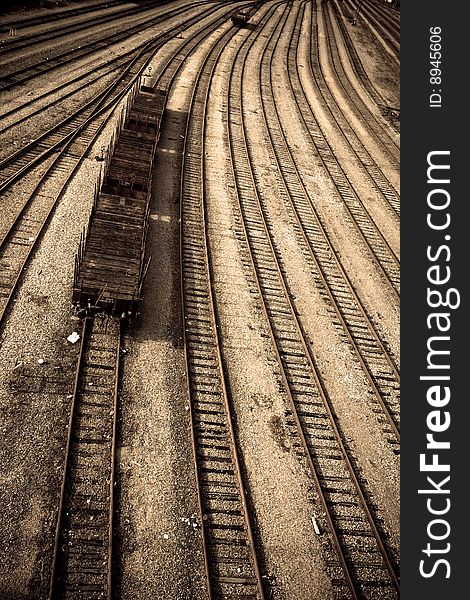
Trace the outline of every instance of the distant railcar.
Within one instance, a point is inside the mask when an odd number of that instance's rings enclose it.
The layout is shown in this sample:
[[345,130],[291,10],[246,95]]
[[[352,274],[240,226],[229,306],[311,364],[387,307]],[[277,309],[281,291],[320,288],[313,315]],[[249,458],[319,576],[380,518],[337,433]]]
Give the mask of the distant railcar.
[[111,314],[131,316],[137,312],[141,297],[142,284],[145,273],[145,246],[148,224],[152,174],[155,153],[160,131],[160,125],[166,101],[166,91],[141,86],[133,101],[107,166],[101,188],[97,190],[86,234],[81,242],[75,265],[73,296],[73,303],[80,308],[104,311]]
[[250,17],[249,13],[246,11],[240,10],[231,17],[232,22],[235,26],[242,27],[246,25],[247,24]]

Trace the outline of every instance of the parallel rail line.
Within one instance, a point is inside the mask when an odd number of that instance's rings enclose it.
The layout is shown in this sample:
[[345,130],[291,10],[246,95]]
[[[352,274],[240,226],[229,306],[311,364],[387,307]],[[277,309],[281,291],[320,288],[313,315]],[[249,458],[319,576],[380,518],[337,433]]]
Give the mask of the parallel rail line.
[[81,598],[110,600],[112,596],[113,512],[115,470],[116,428],[118,405],[118,390],[122,325],[118,319],[102,316],[84,320],[67,436],[65,463],[62,482],[49,592],[49,600],[73,600]]
[[396,118],[390,119],[391,114],[396,116],[396,110],[390,112],[391,107],[388,106],[382,95],[376,88],[369,77],[356,49],[350,34],[346,26],[342,4],[333,4],[332,9],[335,16],[337,25],[340,30],[350,58],[352,66],[358,79],[373,101],[377,104],[386,119],[388,116],[388,121],[395,130],[399,133],[399,128]]
[[101,25],[140,13],[148,6],[154,9],[156,5],[151,1],[141,4],[136,7],[129,8],[117,13],[106,13],[79,23],[65,24],[56,29],[29,34],[24,37],[16,37],[9,40],[2,45],[2,58],[9,53],[19,51],[45,41],[49,43],[51,40],[82,31],[86,30],[97,25]]
[[[238,194],[239,210],[242,216],[241,235],[246,241],[249,258],[281,371],[284,388],[288,397],[291,415],[297,428],[324,513],[325,525],[329,530],[343,573],[332,580],[339,597],[372,598],[379,592],[383,598],[397,599],[398,582],[394,567],[363,492],[357,473],[338,426],[325,388],[322,382],[285,283],[285,275],[272,242],[269,221],[265,220],[261,206],[256,174],[251,170],[250,150],[244,120],[244,108],[238,104],[243,95],[243,68],[250,48],[243,44],[239,51],[239,68],[232,68],[228,90],[229,133],[232,155],[233,172]],[[285,21],[279,20],[281,28]]]
[[[154,51],[166,42],[178,27],[174,27],[152,43],[148,52],[143,55],[143,63],[135,66],[133,74],[129,73],[130,78],[118,84],[120,91],[112,99],[105,103],[62,142],[59,143],[60,151],[52,160],[16,216],[7,232],[0,241],[0,263],[3,267],[0,279],[0,323],[3,319],[19,284],[25,266],[35,250],[45,228],[60,198],[91,147],[107,123],[112,113],[108,112],[116,108],[118,103],[132,87],[137,79],[144,71]],[[62,177],[62,183],[58,192],[51,197],[47,190],[48,183],[53,176]],[[191,50],[196,44],[190,44],[192,40],[200,40],[201,34],[196,33],[184,43]],[[174,58],[181,66],[181,52]],[[216,5],[207,14],[217,11]],[[190,22],[197,21],[200,17],[194,17]],[[214,25],[220,24],[222,16]],[[20,173],[15,176],[18,178],[24,173]],[[2,184],[0,189],[9,186]]]
[[99,3],[94,3],[93,6],[89,6],[76,8],[69,8],[56,13],[39,15],[34,17],[28,17],[14,21],[8,21],[0,26],[0,30],[6,30],[11,27],[21,28],[30,27],[45,24],[66,18],[84,15],[90,12],[95,12],[103,8],[108,8],[121,5],[126,3],[126,0],[111,0]]
[[397,15],[392,12],[389,7],[383,4],[379,5],[376,1],[365,0],[364,5],[364,9],[367,14],[373,15],[376,20],[386,29],[392,39],[398,44],[400,36],[400,24],[399,17],[397,20]]
[[[319,157],[343,201],[352,221],[356,226],[367,247],[369,247],[374,261],[386,280],[390,283],[390,287],[398,299],[400,292],[400,269],[399,260],[378,228],[368,214],[362,202],[349,179],[341,167],[331,147],[326,139],[318,122],[308,104],[299,99],[303,105],[299,113],[305,125],[306,131],[313,145],[316,149]],[[291,51],[288,58],[291,72],[297,73],[296,60]]]
[[[380,230],[369,215],[349,179],[341,167],[330,145],[322,133],[322,129],[308,103],[304,102],[301,96],[295,96],[302,104],[300,114],[305,124],[306,130],[312,142],[317,149],[319,156],[336,187],[340,196],[343,200],[346,208],[357,227],[366,244],[370,248],[376,264],[390,283],[391,288],[398,298],[400,293],[400,269],[399,260],[391,248]],[[314,74],[319,68],[318,48],[316,44],[312,44],[312,70]],[[290,51],[288,59],[292,72],[297,74],[296,59],[294,54]],[[314,10],[311,14],[311,30],[315,40],[318,32],[315,26]],[[315,80],[319,81],[318,75]],[[324,75],[320,72],[321,78]]]
[[352,65],[357,75],[359,80],[374,102],[380,106],[384,105],[384,100],[381,94],[377,90],[370,79],[353,42],[342,16],[341,8],[336,4],[332,4],[332,10],[335,16],[337,25],[341,31]]
[[[309,68],[308,73],[313,86],[318,92],[319,96],[324,99],[322,103],[325,111],[331,115],[333,121],[337,123],[337,128],[347,141],[358,161],[358,168],[366,174],[372,184],[399,218],[400,214],[400,206],[399,195],[359,137],[339,106],[327,83],[320,64],[318,46],[314,45],[312,52],[308,53]],[[304,90],[300,76],[294,76],[296,87],[301,93],[295,95],[302,108],[299,114],[313,116],[312,108],[306,99],[307,95]],[[321,122],[317,120],[318,127],[322,128]],[[298,62],[290,56],[290,62]],[[294,73],[298,73],[297,66]]]
[[[336,320],[351,344],[373,390],[377,414],[387,438],[393,445],[394,451],[398,452],[399,432],[399,398],[400,376],[396,361],[387,348],[356,292],[334,249],[327,231],[323,225],[308,192],[298,168],[282,127],[280,115],[281,109],[274,101],[272,63],[273,49],[270,56],[263,55],[261,65],[259,87],[263,92],[261,96],[267,133],[273,153],[276,157],[285,188],[279,188],[279,194],[286,199],[286,203],[291,206],[309,258],[314,265],[313,272],[320,287],[328,298],[335,313]],[[299,41],[300,28],[303,12],[299,12],[290,44],[295,48]],[[297,73],[288,62],[290,77]],[[263,75],[268,81],[263,85]],[[296,99],[295,92],[291,89],[292,94]],[[298,104],[299,112],[303,109]]]
[[185,138],[181,184],[180,247],[181,291],[184,331],[184,344],[188,378],[188,395],[192,440],[206,575],[207,592],[211,599],[248,598],[263,600],[265,595],[248,506],[231,410],[231,402],[226,384],[216,314],[214,304],[212,275],[208,253],[207,229],[204,208],[204,175],[203,168],[205,115],[208,91],[217,59],[234,34],[232,27],[215,44],[198,74],[192,97]]
[[[118,43],[127,39],[134,34],[140,34],[158,24],[163,23],[168,19],[176,15],[184,13],[188,7],[186,6],[170,10],[144,22],[128,28],[118,34],[114,33],[90,42],[83,47],[64,52],[63,54],[52,56],[35,64],[27,66],[12,73],[4,75],[0,81],[0,92],[15,86],[29,82],[35,78],[56,69],[70,64],[82,58],[92,55],[101,50],[106,50],[109,45]],[[199,5],[204,6],[204,1],[191,6],[193,7]]]
[[349,101],[351,111],[358,117],[373,137],[377,144],[388,156],[390,161],[395,167],[399,167],[399,147],[389,134],[389,131],[377,120],[375,116],[364,103],[350,81],[344,69],[331,19],[331,15],[328,7],[320,12],[323,18],[326,35],[327,46],[330,57],[330,63],[336,75],[337,84],[344,92]]
[[[358,14],[370,28],[372,32],[382,43],[398,63],[400,54],[399,31],[399,27],[396,21],[391,22],[390,18],[385,14],[385,10],[378,11],[371,8],[368,2],[362,3]],[[356,14],[358,2],[353,0],[346,0],[351,14]]]
[[[129,79],[133,77],[133,71],[139,70],[138,60],[147,64],[153,54],[167,41],[182,28],[180,23],[154,39],[143,44],[136,56],[132,57],[118,79],[113,82],[83,105],[49,130],[40,135],[11,155],[0,162],[0,167],[2,174],[2,179],[0,183],[0,191],[4,190],[45,156],[61,147],[81,126],[99,110],[103,102],[110,102],[109,95],[114,93],[116,103],[121,97],[122,91],[128,85]],[[184,22],[184,26],[189,26],[200,20],[202,15],[197,15]],[[213,7],[204,14],[213,12],[217,9]]]

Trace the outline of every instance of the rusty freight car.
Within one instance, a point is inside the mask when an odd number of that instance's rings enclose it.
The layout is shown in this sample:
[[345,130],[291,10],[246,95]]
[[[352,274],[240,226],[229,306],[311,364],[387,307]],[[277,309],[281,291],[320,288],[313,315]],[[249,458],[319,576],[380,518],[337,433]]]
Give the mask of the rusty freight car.
[[147,234],[152,175],[155,153],[160,131],[160,124],[166,101],[166,91],[141,86],[134,98],[107,164],[101,186],[96,192],[93,206],[86,233],[82,238],[75,265],[73,292],[73,304],[88,310],[102,310],[111,314],[131,316],[137,311],[141,298],[142,285],[145,272],[145,243]]
[[246,26],[250,17],[250,13],[248,11],[244,10],[240,10],[233,14],[231,18],[232,22],[235,26],[242,27]]

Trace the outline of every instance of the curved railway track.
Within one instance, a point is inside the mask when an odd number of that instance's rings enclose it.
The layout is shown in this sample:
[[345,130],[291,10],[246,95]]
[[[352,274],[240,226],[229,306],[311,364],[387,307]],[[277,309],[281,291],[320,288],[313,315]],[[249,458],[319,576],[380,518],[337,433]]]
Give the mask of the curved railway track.
[[[247,119],[246,89],[256,87],[266,143],[282,184],[277,191],[293,217],[296,233],[315,282],[326,302],[334,323],[348,343],[370,386],[373,407],[387,440],[398,454],[399,430],[399,370],[397,361],[360,299],[328,234],[328,228],[316,207],[283,128],[282,108],[275,101],[273,61],[284,33],[289,30],[286,59],[288,91],[298,111],[297,117],[346,206],[352,219],[398,299],[399,295],[399,262],[365,208],[323,134],[304,89],[296,60],[307,2],[271,3],[265,7],[257,25],[246,33],[232,63],[228,65],[226,97],[228,139],[236,201],[236,234],[243,252],[243,264],[263,314],[278,368],[275,372],[288,407],[286,411],[291,432],[300,447],[316,489],[316,522],[332,544],[325,557],[336,598],[359,600],[397,600],[399,587],[398,564],[370,491],[338,418],[294,297],[265,199]],[[180,284],[188,406],[199,514],[193,525],[200,529],[208,597],[212,600],[228,599],[263,600],[271,597],[236,428],[218,312],[207,225],[208,219],[205,190],[207,102],[215,69],[237,30],[230,26],[212,42],[195,77],[186,124],[180,183]],[[49,599],[113,598],[113,499],[122,323],[117,319],[98,316],[83,320],[81,343],[71,407],[49,592]],[[75,115],[65,119],[62,139],[41,139],[2,163],[7,171],[0,190],[9,191],[13,183],[44,158],[45,172],[31,195],[34,211],[28,202],[0,245],[0,266],[7,266],[8,280],[0,279],[0,323],[22,274],[62,193],[118,104],[145,69],[155,51],[180,30],[181,23],[148,44],[138,63],[132,62],[125,79],[109,98],[106,90],[96,97],[81,122],[74,122]],[[399,216],[396,191],[352,130],[318,69],[311,64],[312,76],[329,114],[378,192]],[[154,75],[157,87],[171,89],[184,63],[227,18],[222,15],[180,44]],[[264,39],[258,79],[248,76],[254,44]],[[49,199],[46,184],[53,176],[61,179],[60,191]],[[206,12],[184,23],[185,28],[222,8],[211,2]],[[23,162],[28,150],[42,151]]]
[[[232,67],[228,89],[229,132],[234,179],[236,183],[244,239],[261,301],[281,370],[283,383],[288,398],[292,418],[296,425],[324,512],[325,526],[329,531],[343,574],[332,579],[339,597],[372,598],[379,592],[383,598],[397,598],[398,581],[393,563],[369,504],[352,458],[339,427],[326,391],[288,290],[282,264],[273,245],[269,220],[265,218],[258,187],[259,183],[251,165],[252,150],[247,138],[243,104],[243,71],[250,47],[246,42],[238,52],[238,69]],[[281,29],[286,20],[285,12],[277,23]]]
[[[113,578],[113,502],[116,420],[118,408],[118,392],[120,349],[123,321],[105,316],[84,319],[73,397],[71,404],[64,470],[55,539],[49,594],[51,600],[62,598],[111,598]],[[231,435],[224,450],[214,418],[214,412],[209,409],[199,379],[190,392],[201,394],[195,446],[199,453],[199,464],[204,461],[202,486],[206,486],[205,518],[201,514],[200,523],[205,528],[208,515],[211,515],[211,530],[213,534],[207,547],[212,558],[211,573],[214,568],[214,547],[218,548],[216,572],[210,578],[211,598],[240,597],[264,598],[260,575],[255,556],[252,574],[244,561],[244,552],[250,554],[254,546],[248,520],[248,546],[244,547],[233,491],[228,484],[224,452],[234,452],[235,483],[240,491],[242,511],[246,503],[236,451],[233,427],[228,412],[227,433]],[[180,48],[176,57],[170,59],[157,81],[156,86],[162,85],[162,79],[170,70],[172,82],[182,65]],[[188,54],[196,48],[201,37],[216,28],[225,17],[220,17],[204,32],[196,32],[184,45]],[[226,37],[219,40],[204,62],[213,69],[220,49],[231,36],[230,29]],[[207,72],[201,69],[199,87],[193,92],[207,93]],[[224,479],[209,486],[214,464]],[[229,411],[227,397],[219,397],[220,408]],[[224,556],[229,543],[235,547],[235,553]],[[197,357],[189,360],[192,366],[201,364]],[[204,365],[209,369],[208,384],[212,383],[210,366]],[[227,520],[231,521],[233,526],[230,532],[227,528]],[[212,450],[214,454],[210,456],[208,443],[212,443]],[[205,413],[208,420],[202,422]],[[219,502],[219,510],[214,509]]]
[[390,33],[393,38],[398,42],[400,35],[400,24],[396,14],[392,11],[390,7],[383,3],[380,4],[373,0],[365,0],[365,7],[367,11],[374,15],[377,19]]
[[[310,196],[285,135],[281,121],[280,108],[275,98],[272,64],[275,48],[271,48],[268,55],[268,46],[262,56],[259,85],[266,129],[273,155],[276,156],[278,167],[283,180],[285,201],[292,209],[307,255],[313,266],[312,271],[319,286],[328,299],[343,333],[347,336],[374,393],[377,414],[388,440],[393,446],[395,452],[399,452],[399,399],[400,375],[396,360],[386,345],[355,290],[335,251],[333,245]],[[299,11],[290,46],[295,48],[299,41],[300,26],[304,13]],[[289,64],[289,76],[295,74],[294,65]],[[295,92],[291,88],[291,93],[295,98]],[[301,114],[302,107],[297,105]],[[280,37],[274,43],[278,44]]]
[[338,47],[338,42],[332,24],[331,15],[327,5],[326,8],[317,13],[319,19],[323,20],[323,26],[326,36],[329,58],[328,62],[336,76],[336,82],[338,86],[343,92],[348,101],[350,107],[351,113],[355,114],[362,123],[365,129],[368,130],[378,146],[387,154],[391,163],[398,169],[399,163],[399,146],[392,137],[387,126],[380,122],[363,101],[350,81],[348,76],[343,66],[341,54]]
[[[400,205],[398,192],[381,169],[376,160],[367,148],[348,120],[348,116],[343,113],[329,87],[319,59],[318,48],[315,44],[307,56],[309,67],[307,75],[322,101],[322,105],[326,113],[330,115],[332,122],[336,124],[336,128],[347,141],[352,153],[357,159],[356,167],[366,174],[371,184],[399,218],[400,214]],[[299,107],[299,113],[307,129],[306,118],[315,119],[312,105],[308,100],[308,94],[305,89],[300,76],[297,62],[299,43],[299,35],[297,35],[297,43],[289,53],[288,60],[292,75],[292,86],[296,88],[294,96]],[[314,25],[313,20],[313,13],[311,13],[309,32]],[[320,120],[316,119],[317,126],[323,131],[323,126]]]
[[[70,65],[80,59],[91,56],[101,50],[105,50],[110,46],[126,40],[133,34],[139,34],[154,27],[159,24],[165,22],[168,18],[183,13],[187,10],[187,6],[173,9],[158,15],[141,23],[129,27],[117,34],[116,33],[101,37],[94,41],[90,41],[84,46],[63,52],[64,53],[51,56],[36,63],[13,71],[3,76],[3,83],[0,79],[0,91],[5,91],[21,84],[29,83],[36,78],[59,68]],[[199,4],[203,5],[206,3],[202,2]]]
[[69,24],[62,24],[59,28],[28,34],[24,37],[14,37],[5,42],[2,46],[2,58],[12,52],[16,52],[32,46],[36,46],[44,41],[48,43],[64,36],[81,32],[98,25],[112,24],[112,22],[131,16],[138,14],[147,8],[155,8],[155,3],[149,2],[141,4],[136,7],[129,8],[117,13],[106,13],[93,18],[91,17],[84,22]]
[[246,484],[243,479],[236,436],[231,414],[231,402],[225,379],[213,294],[213,284],[209,258],[204,200],[204,130],[207,97],[213,72],[219,56],[234,34],[231,28],[215,44],[200,70],[192,96],[185,138],[181,182],[180,245],[181,299],[183,313],[185,358],[187,367],[188,401],[191,423],[191,430],[206,575],[208,598],[243,598],[264,599],[265,595],[252,528],[252,519],[245,493]]
[[[15,128],[35,116],[44,114],[44,110],[57,110],[62,102],[88,88],[93,84],[100,81],[105,77],[116,72],[115,79],[120,80],[126,73],[127,68],[149,45],[149,40],[136,46],[130,50],[108,61],[99,68],[94,67],[90,74],[97,73],[101,68],[106,69],[90,79],[82,74],[50,90],[3,113],[0,118],[6,120],[23,111],[32,105],[52,96],[52,100],[48,105],[43,105],[13,122],[0,128],[0,135]],[[189,18],[172,28],[165,34],[157,36],[157,40],[165,39],[170,35],[175,35],[183,28],[189,27],[205,15],[201,14],[196,17]],[[76,84],[80,84],[58,98],[53,98],[58,92]],[[68,116],[69,119],[79,115],[82,107]],[[1,161],[0,165],[8,164],[7,161]],[[34,140],[27,147],[34,146]],[[51,133],[51,127],[45,134]],[[210,14],[215,8],[213,10],[205,13]],[[177,10],[174,14],[180,14]],[[83,78],[87,79],[83,84]],[[22,152],[27,148],[23,147]]]
[[399,62],[400,52],[399,31],[399,27],[395,20],[387,15],[387,9],[383,7],[379,9],[369,2],[365,1],[360,4],[355,0],[346,0],[351,18],[355,15],[366,23],[367,25],[397,62]]
[[75,8],[68,8],[52,14],[47,13],[33,17],[26,17],[22,19],[6,21],[5,24],[0,25],[0,29],[6,31],[9,27],[14,27],[18,29],[24,27],[32,27],[45,24],[66,18],[88,14],[90,12],[94,12],[104,8],[118,6],[126,3],[126,0],[110,0],[106,2],[94,3],[92,7],[88,6]]
[[[40,160],[60,147],[82,127],[85,122],[99,110],[103,102],[110,102],[108,96],[114,92],[116,101],[121,98],[122,92],[135,72],[143,72],[152,55],[166,42],[181,29],[182,24],[180,23],[153,39],[144,43],[136,55],[130,58],[124,70],[120,73],[118,78],[83,105],[51,128],[0,162],[1,177],[0,186],[0,193],[6,189]],[[184,22],[184,26],[188,27],[199,21],[203,15],[198,15]],[[205,13],[208,14],[215,11],[217,7],[212,7]],[[178,14],[183,11],[174,11]]]
[[[322,133],[321,126],[316,119],[313,112],[310,108],[305,115],[301,109],[300,113],[303,117],[309,135],[325,167],[336,187],[353,221],[357,226],[366,244],[370,249],[377,265],[391,285],[392,289],[398,297],[400,292],[400,276],[399,259],[390,247],[380,230],[371,218],[349,179],[341,167],[330,145]],[[319,76],[323,77],[321,70],[317,44],[312,44],[312,66],[313,78],[318,82]],[[315,15],[312,9],[312,35],[317,36],[318,32],[315,26]],[[290,53],[290,62],[296,73],[295,56]]]
[[377,90],[369,77],[367,72],[361,60],[349,33],[342,15],[341,9],[335,2],[331,6],[337,25],[341,32],[344,43],[345,43],[350,60],[358,79],[373,101],[379,106],[384,106],[384,100],[381,94]]
[[55,110],[59,108],[61,103],[74,95],[87,90],[90,86],[106,77],[106,76],[122,69],[131,61],[134,54],[138,54],[140,48],[134,48],[133,50],[108,62],[107,65],[93,70],[93,74],[99,71],[97,75],[89,79],[89,75],[80,75],[73,79],[58,86],[53,90],[48,91],[18,106],[8,110],[0,116],[0,118],[5,119],[12,118],[14,115],[24,111],[29,107],[49,97],[54,96],[59,92],[75,84],[80,84],[58,98],[53,98],[49,104],[43,105],[19,118],[15,121],[7,125],[0,125],[0,135],[5,133],[26,122],[36,116],[42,116],[46,110]]
[[112,586],[113,530],[113,513],[115,470],[116,427],[118,407],[118,390],[122,325],[118,318],[96,317],[84,319],[81,335],[81,345],[69,418],[64,469],[62,481],[49,592],[49,600],[88,598],[102,598],[111,599]]
[[[383,273],[385,280],[389,281],[391,290],[399,297],[400,283],[400,270],[398,258],[390,247],[380,230],[370,217],[349,179],[343,170],[331,147],[322,132],[321,127],[311,110],[305,102],[302,108],[307,110],[305,114],[304,109],[300,111],[305,127],[306,133],[337,190],[338,194],[343,200],[352,221],[356,226],[366,245],[370,250],[378,269]],[[296,72],[295,58],[291,53],[290,61],[294,61],[293,67]],[[314,60],[313,67],[317,64]]]

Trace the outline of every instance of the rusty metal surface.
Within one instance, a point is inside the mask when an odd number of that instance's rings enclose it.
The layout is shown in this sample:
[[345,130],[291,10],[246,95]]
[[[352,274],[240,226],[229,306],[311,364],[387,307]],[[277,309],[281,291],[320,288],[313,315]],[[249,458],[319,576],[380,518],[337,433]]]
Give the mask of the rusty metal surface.
[[116,314],[134,314],[138,307],[144,272],[145,248],[153,166],[160,129],[160,125],[166,101],[166,92],[142,86],[130,102],[119,136],[113,143],[113,151],[106,159],[106,167],[100,188],[96,193],[87,232],[81,242],[76,261],[73,294],[73,303],[83,308],[94,307]]

